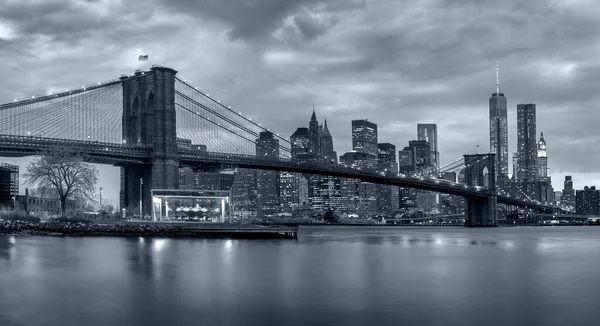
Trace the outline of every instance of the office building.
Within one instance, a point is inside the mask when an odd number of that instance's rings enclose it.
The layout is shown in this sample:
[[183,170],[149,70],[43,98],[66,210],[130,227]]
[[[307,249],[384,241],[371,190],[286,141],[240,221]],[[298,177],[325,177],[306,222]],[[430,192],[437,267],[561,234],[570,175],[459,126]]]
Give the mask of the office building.
[[257,184],[256,180],[257,174],[257,170],[251,169],[238,169],[234,175],[231,193],[232,199],[232,210],[235,216],[239,218],[252,218],[256,216],[257,212]]
[[[256,173],[256,184],[257,194],[256,198],[257,208],[257,217],[263,217],[278,211],[279,205],[279,176],[278,172],[274,171],[258,170]],[[258,157],[265,158],[279,159],[279,142],[270,131],[264,131],[259,134],[259,137],[256,141],[256,152]]]
[[538,169],[538,178],[544,181],[548,180],[550,176],[549,176],[547,160],[546,143],[542,131],[538,145],[537,159]]
[[536,140],[536,104],[517,104],[517,135],[518,141],[517,145],[518,155],[518,161],[519,173],[516,179],[519,181],[533,181],[537,180],[538,164],[537,166],[538,144]]
[[573,186],[572,176],[565,176],[564,186],[562,191],[561,202],[562,205],[568,207],[574,207],[575,205],[575,192]]
[[431,164],[437,171],[439,168],[439,154],[438,141],[437,124],[417,124],[417,140],[422,140],[427,141],[430,145],[431,160]]
[[490,152],[496,154],[497,167],[496,170],[498,173],[499,177],[508,175],[508,136],[507,113],[507,98],[500,91],[499,85],[498,62],[496,66],[497,87],[495,93],[493,93],[489,100],[489,112],[490,134]]
[[517,152],[513,153],[513,169],[512,178],[516,180],[517,176],[520,175],[519,168],[519,154],[520,153]]
[[[341,201],[341,210],[351,213],[371,214],[377,211],[377,189],[375,184],[365,182],[355,179],[341,178],[340,183]],[[363,152],[352,151],[346,153],[340,157],[339,161],[341,165],[357,169],[375,172],[377,165],[377,155],[373,155]]]
[[354,151],[368,154],[377,157],[378,153],[378,142],[377,125],[367,120],[352,120],[352,143]]
[[406,174],[411,174],[415,172],[414,162],[413,158],[412,151],[409,147],[405,147],[404,149],[399,151],[398,153],[398,157],[399,173]]
[[600,192],[593,186],[591,187],[585,186],[583,190],[576,190],[576,213],[580,215],[592,215],[599,216],[599,206]]
[[319,130],[322,130],[320,137],[320,156],[322,160],[333,163],[337,163],[337,154],[334,150],[333,138],[328,128],[327,121],[325,119],[324,126]]
[[431,147],[428,141],[422,140],[414,140],[409,142],[409,149],[412,153],[413,161],[413,165],[416,172],[418,174],[428,175],[434,172],[433,166],[431,160]]
[[[395,177],[398,172],[398,164],[396,161],[396,149],[395,145],[388,143],[378,143],[378,159],[377,168],[378,172],[390,177]],[[383,185],[378,184],[377,187],[378,207],[378,211],[384,214],[389,215],[398,210],[399,204],[399,190],[397,186]]]
[[6,163],[2,163],[0,166],[0,209],[9,210],[14,210],[15,206],[15,201],[19,191],[19,166]]

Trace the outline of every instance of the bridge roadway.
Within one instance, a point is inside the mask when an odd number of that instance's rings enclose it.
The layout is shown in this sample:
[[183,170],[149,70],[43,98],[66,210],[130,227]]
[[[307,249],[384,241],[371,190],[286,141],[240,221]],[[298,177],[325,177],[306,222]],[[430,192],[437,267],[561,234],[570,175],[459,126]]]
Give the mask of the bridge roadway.
[[[363,171],[338,165],[310,162],[297,162],[286,159],[275,159],[251,155],[208,152],[193,150],[179,149],[178,153],[180,164],[194,168],[218,168],[224,166],[232,166],[244,168],[316,174],[357,179],[373,183],[426,190],[466,197],[487,197],[490,193],[489,189],[482,187],[474,186],[428,177],[415,177],[401,174],[396,177],[390,177],[375,172]],[[21,157],[42,154],[47,151],[68,149],[73,152],[82,153],[94,163],[118,165],[151,163],[152,155],[152,148],[135,145],[49,138],[28,136],[0,135],[0,156],[9,157]],[[498,202],[504,204],[549,209],[553,208],[532,202],[505,196],[497,196]]]

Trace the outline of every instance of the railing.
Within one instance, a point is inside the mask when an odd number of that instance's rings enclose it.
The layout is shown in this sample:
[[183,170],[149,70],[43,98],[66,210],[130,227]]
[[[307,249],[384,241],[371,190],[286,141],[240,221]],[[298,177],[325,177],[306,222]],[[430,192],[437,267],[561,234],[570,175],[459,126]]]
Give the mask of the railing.
[[119,154],[123,156],[138,158],[147,158],[151,155],[152,148],[135,145],[119,144],[94,141],[89,141],[49,138],[33,136],[0,135],[0,145],[3,147],[11,147],[14,149],[25,149],[38,151],[62,149],[67,148],[72,151],[78,151],[93,154]]
[[288,159],[255,156],[251,155],[209,152],[183,149],[178,150],[180,159],[206,161],[218,163],[231,163],[235,165],[237,163],[250,162],[254,165],[298,169],[298,168],[307,169],[324,172],[331,172],[347,174],[357,178],[364,177],[404,181],[436,187],[446,188],[475,194],[485,195],[490,190],[484,187],[468,185],[431,177],[419,176],[412,176],[403,174],[399,174],[395,176],[387,176],[382,172],[376,172],[357,169],[329,163],[324,163],[312,161],[299,162]]

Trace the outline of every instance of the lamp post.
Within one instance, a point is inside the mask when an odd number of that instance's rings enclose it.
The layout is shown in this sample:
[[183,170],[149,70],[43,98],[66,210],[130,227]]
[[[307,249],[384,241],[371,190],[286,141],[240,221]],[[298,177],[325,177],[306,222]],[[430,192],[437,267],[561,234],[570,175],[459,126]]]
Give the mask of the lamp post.
[[102,209],[102,192],[103,188],[101,186],[100,189],[100,194],[99,198],[100,204],[100,209]]
[[140,178],[140,205],[139,205],[140,217],[142,220],[142,192],[143,182],[143,178]]

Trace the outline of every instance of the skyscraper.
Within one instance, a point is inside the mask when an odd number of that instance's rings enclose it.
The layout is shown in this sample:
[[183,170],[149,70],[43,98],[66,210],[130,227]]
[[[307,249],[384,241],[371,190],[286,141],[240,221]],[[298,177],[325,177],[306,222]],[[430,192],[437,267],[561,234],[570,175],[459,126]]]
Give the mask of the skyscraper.
[[321,152],[320,145],[320,138],[319,125],[316,116],[314,108],[314,103],[313,106],[313,110],[311,118],[309,124],[308,133],[309,131],[309,152],[313,154],[315,157],[319,157]]
[[572,177],[570,176],[565,176],[564,187],[562,193],[561,201],[563,205],[567,206],[572,207],[575,205],[575,193],[574,191]]
[[300,127],[292,134],[290,138],[291,146],[291,159],[294,160],[302,161],[313,157],[310,153],[310,142],[309,129],[304,127]]
[[519,156],[518,152],[514,152],[516,153],[513,153],[513,178],[516,179],[520,172],[519,171]]
[[436,169],[439,169],[439,156],[438,143],[437,124],[417,124],[417,132],[418,140],[424,140],[430,143],[431,163]]
[[496,71],[497,73],[497,88],[495,93],[493,93],[489,100],[490,133],[490,152],[496,154],[496,158],[497,166],[496,170],[499,175],[508,175],[508,139],[507,116],[507,99],[502,92],[500,93],[499,85],[498,62]]
[[[398,164],[396,161],[396,146],[390,143],[378,143],[378,161],[377,170],[387,176],[395,176],[398,172]],[[394,186],[377,184],[378,204],[378,211],[384,213],[393,213],[398,209],[399,201],[399,192],[398,187]]]
[[541,180],[546,181],[549,177],[548,170],[547,157],[546,146],[546,142],[543,135],[543,132],[541,132],[540,141],[539,139],[538,146],[537,161],[538,167],[538,178]]
[[600,191],[596,190],[595,186],[589,187],[585,186],[583,190],[576,190],[576,213],[580,215],[599,215]]
[[352,120],[352,139],[353,149],[355,151],[372,155],[374,159],[378,156],[378,142],[377,125],[367,120]]
[[323,160],[332,162],[337,164],[337,155],[334,149],[333,143],[333,139],[328,128],[327,121],[326,119],[320,136],[320,156]]
[[430,143],[424,140],[414,140],[409,142],[409,149],[412,151],[413,163],[416,172],[420,174],[428,174],[431,170],[432,166],[431,157],[431,148]]
[[[257,206],[257,214],[260,218],[265,215],[274,213],[279,208],[279,190],[278,173],[275,171],[258,170],[256,174],[257,194],[256,200]],[[279,158],[279,142],[270,131],[264,131],[259,134],[259,137],[256,141],[256,156],[277,159]]]
[[537,176],[538,168],[537,164],[538,146],[536,139],[536,104],[517,104],[517,133],[518,143],[517,143],[519,174],[516,179],[519,181],[533,181],[537,180]]

